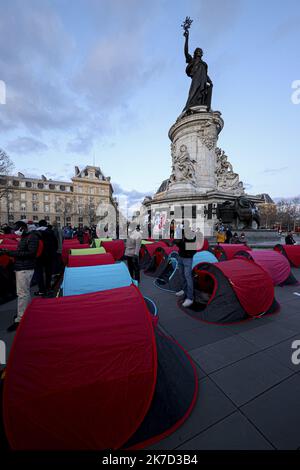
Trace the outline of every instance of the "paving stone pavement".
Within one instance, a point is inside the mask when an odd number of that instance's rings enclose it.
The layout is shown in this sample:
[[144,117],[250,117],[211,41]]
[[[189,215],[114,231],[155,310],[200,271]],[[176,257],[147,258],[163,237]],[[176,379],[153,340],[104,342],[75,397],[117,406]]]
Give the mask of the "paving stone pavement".
[[[175,433],[151,447],[153,449],[203,450],[232,449],[256,450],[267,449],[298,449],[300,445],[300,436],[297,425],[300,421],[300,366],[293,365],[291,358],[293,352],[291,346],[293,341],[300,338],[300,297],[293,294],[300,291],[300,286],[275,287],[275,296],[281,307],[280,312],[266,317],[228,326],[209,324],[195,320],[178,309],[175,295],[158,289],[154,286],[152,277],[143,276],[140,289],[156,302],[159,310],[159,322],[166,332],[184,346],[198,367],[199,383],[199,391],[197,403],[189,418]],[[300,281],[300,270],[293,269],[294,276]]]

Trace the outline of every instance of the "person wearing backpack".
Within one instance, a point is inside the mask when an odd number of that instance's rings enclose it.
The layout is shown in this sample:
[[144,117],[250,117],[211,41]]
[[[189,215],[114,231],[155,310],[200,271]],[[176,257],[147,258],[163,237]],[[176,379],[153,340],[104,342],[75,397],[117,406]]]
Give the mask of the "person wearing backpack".
[[1,250],[2,253],[5,253],[9,256],[14,258],[14,268],[16,276],[16,290],[18,299],[17,304],[17,315],[12,325],[10,325],[7,331],[11,332],[16,330],[27,306],[31,299],[30,290],[30,286],[36,264],[37,255],[39,247],[39,239],[35,232],[28,233],[28,228],[26,223],[22,221],[18,221],[15,225],[15,234],[21,238],[17,248],[17,250]]
[[36,265],[36,273],[38,285],[39,290],[34,295],[46,295],[50,293],[51,289],[51,283],[54,265],[55,260],[58,247],[58,242],[53,231],[51,227],[49,227],[46,220],[39,220],[39,226],[35,232],[39,236],[43,243],[43,250],[40,256],[38,257]]

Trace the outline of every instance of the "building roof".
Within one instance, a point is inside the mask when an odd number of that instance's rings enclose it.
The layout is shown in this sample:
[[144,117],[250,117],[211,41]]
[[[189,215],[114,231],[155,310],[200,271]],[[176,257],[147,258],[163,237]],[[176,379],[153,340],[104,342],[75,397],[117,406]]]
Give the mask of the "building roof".
[[274,204],[274,202],[270,196],[266,193],[261,193],[263,194],[258,194],[257,197],[259,197],[264,200],[264,203],[270,204]]

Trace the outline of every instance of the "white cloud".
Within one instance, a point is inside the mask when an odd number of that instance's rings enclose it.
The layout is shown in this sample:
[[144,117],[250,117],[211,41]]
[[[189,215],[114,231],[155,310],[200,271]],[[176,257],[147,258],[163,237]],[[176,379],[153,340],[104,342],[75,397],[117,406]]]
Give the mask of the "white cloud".
[[47,150],[48,150],[48,146],[44,143],[39,140],[29,137],[24,137],[19,137],[16,139],[9,142],[6,146],[7,150],[18,154],[37,153],[43,152]]

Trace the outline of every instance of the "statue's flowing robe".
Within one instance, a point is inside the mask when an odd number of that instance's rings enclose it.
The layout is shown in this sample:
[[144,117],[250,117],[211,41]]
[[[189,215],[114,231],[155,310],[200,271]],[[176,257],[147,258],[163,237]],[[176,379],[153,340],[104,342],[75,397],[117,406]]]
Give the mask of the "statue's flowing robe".
[[207,97],[208,67],[206,63],[199,58],[194,59],[190,54],[187,58],[188,66],[187,64],[186,71],[187,75],[192,78],[192,82],[190,88],[187,102],[185,106],[184,110],[188,110],[190,108],[194,106],[207,105],[208,103]]

